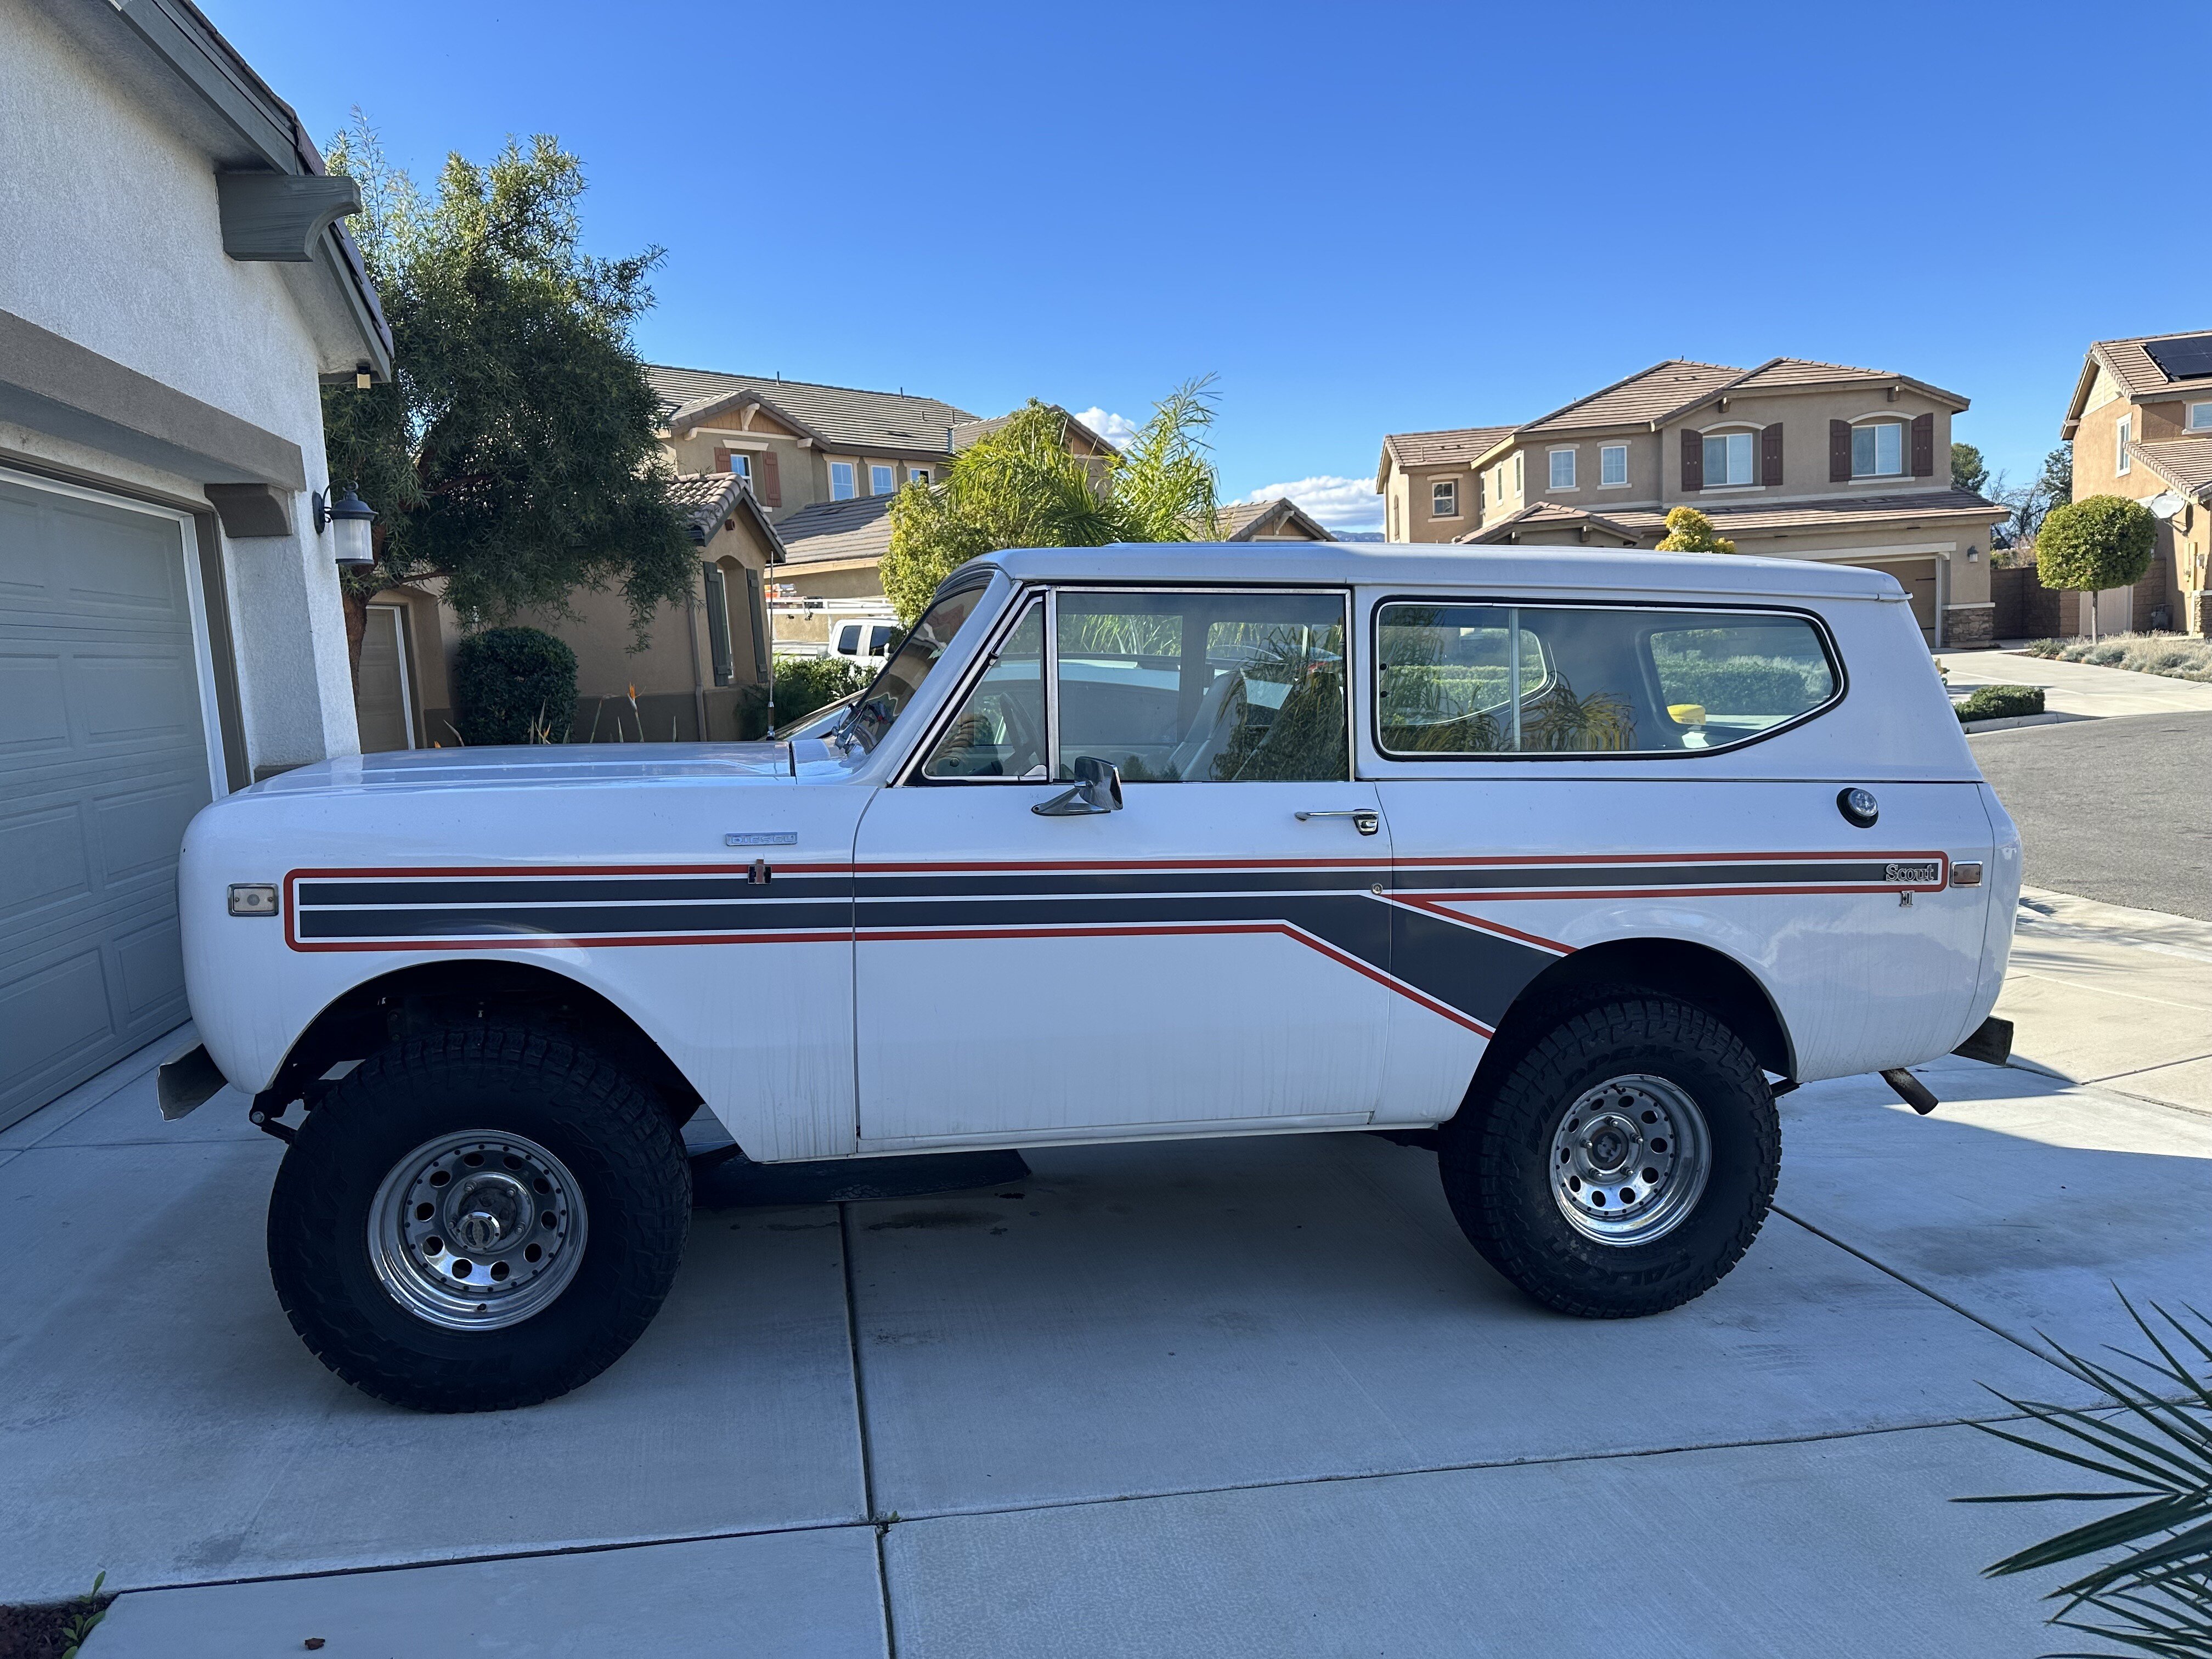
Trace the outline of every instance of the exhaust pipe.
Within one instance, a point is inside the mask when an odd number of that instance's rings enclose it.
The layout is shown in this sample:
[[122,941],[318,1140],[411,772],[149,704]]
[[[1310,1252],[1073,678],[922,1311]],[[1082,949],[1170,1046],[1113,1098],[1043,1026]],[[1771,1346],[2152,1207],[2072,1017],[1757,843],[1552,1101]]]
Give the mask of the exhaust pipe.
[[1922,1115],[1931,1114],[1940,1103],[1936,1097],[1906,1069],[1898,1068],[1882,1071],[1880,1074],[1904,1102]]

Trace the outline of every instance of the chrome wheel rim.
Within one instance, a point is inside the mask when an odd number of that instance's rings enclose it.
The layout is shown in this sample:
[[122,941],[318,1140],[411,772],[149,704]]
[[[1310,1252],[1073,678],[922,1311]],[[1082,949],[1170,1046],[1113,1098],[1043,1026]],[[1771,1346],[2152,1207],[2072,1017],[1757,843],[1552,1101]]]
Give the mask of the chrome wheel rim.
[[586,1241],[586,1206],[574,1176],[555,1154],[529,1139],[505,1132],[464,1131],[428,1140],[401,1158],[385,1176],[370,1206],[368,1243],[370,1260],[384,1288],[404,1310],[427,1322],[453,1330],[484,1330],[510,1327],[540,1312],[561,1295],[578,1271]]
[[1612,1079],[1583,1093],[1563,1112],[1552,1139],[1549,1176],[1554,1198],[1563,1216],[1580,1235],[1617,1248],[1650,1243],[1672,1231],[1694,1210],[1705,1188],[1711,1167],[1711,1136],[1704,1116],[1691,1097],[1674,1083],[1652,1074],[1632,1074]]

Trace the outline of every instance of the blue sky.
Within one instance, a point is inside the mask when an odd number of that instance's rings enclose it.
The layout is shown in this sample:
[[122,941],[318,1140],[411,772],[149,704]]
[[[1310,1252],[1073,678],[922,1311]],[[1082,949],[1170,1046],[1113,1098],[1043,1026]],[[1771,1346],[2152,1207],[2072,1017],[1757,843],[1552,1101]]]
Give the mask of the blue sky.
[[2212,227],[2191,193],[2203,162],[2199,82],[2212,55],[2212,8],[2201,3],[1783,6],[1066,5],[514,4],[504,0],[201,0],[213,19],[322,137],[362,106],[397,161],[427,177],[450,149],[481,157],[512,134],[553,132],[587,165],[586,234],[597,252],[667,249],[638,343],[651,361],[929,393],[984,414],[1030,397],[1139,418],[1176,381],[1218,374],[1216,450],[1227,495],[1305,479],[1334,523],[1380,522],[1370,481],[1384,432],[1526,419],[1664,356],[1744,364],[1787,354],[1909,372],[1973,399],[1955,434],[2018,476],[2050,448],[2087,340],[2212,325]]

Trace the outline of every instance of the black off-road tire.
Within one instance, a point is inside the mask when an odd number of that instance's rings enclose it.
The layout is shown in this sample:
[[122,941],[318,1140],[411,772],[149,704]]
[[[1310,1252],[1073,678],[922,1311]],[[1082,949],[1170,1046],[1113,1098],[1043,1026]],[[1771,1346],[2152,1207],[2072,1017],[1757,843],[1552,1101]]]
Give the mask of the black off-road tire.
[[[1702,1008],[1656,994],[1623,993],[1566,1013],[1513,1059],[1486,1100],[1473,1101],[1440,1132],[1439,1165],[1445,1194],[1463,1231],[1486,1261],[1530,1296],[1561,1311],[1584,1317],[1639,1317],[1680,1306],[1709,1290],[1730,1271],[1754,1240],[1771,1206],[1779,1170],[1780,1132],[1772,1092],[1755,1057],[1733,1030]],[[1616,1078],[1641,1074],[1665,1079],[1689,1097],[1702,1115],[1709,1139],[1709,1170],[1701,1196],[1669,1232],[1629,1245],[1598,1242],[1571,1224],[1553,1190],[1554,1136],[1570,1107],[1588,1091]]]
[[[286,1152],[272,1191],[268,1219],[269,1258],[278,1299],[303,1341],[333,1372],[371,1395],[399,1406],[433,1412],[495,1411],[538,1403],[582,1385],[620,1358],[643,1332],[669,1293],[690,1223],[690,1174],[681,1138],[668,1115],[631,1077],[601,1055],[559,1035],[528,1027],[459,1026],[400,1041],[371,1055],[319,1101]],[[383,1284],[370,1257],[369,1216],[379,1186],[402,1159],[434,1139],[463,1131],[510,1132],[553,1152],[576,1180],[588,1225],[573,1276],[555,1299],[520,1322],[486,1331],[447,1329],[408,1310]]]

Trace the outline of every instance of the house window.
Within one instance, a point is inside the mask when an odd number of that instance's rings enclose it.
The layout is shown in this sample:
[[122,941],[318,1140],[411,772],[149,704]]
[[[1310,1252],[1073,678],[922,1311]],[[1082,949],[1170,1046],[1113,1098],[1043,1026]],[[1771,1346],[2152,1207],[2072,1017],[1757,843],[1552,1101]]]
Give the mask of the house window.
[[1601,487],[1625,486],[1627,483],[1627,445],[1607,445],[1601,447]]
[[728,472],[750,484],[752,479],[750,455],[732,452],[726,456]]
[[2187,405],[2185,425],[2189,431],[2212,431],[2212,401],[2192,403]]
[[855,471],[854,464],[848,461],[832,461],[830,465],[831,500],[836,501],[852,500],[856,495]]
[[1898,476],[1904,472],[1904,427],[1901,422],[1884,422],[1856,426],[1852,430],[1852,477],[1856,477]]
[[1577,488],[1576,476],[1577,452],[1571,448],[1551,450],[1548,454],[1549,488],[1557,490],[1570,490]]
[[871,464],[869,470],[871,495],[889,495],[895,490],[895,469],[889,464]]
[[1703,440],[1703,482],[1705,489],[1756,483],[1755,434],[1746,432],[1706,434]]
[[1458,516],[1459,511],[1455,480],[1438,480],[1432,483],[1431,515],[1437,518],[1450,518]]
[[1513,456],[1513,492],[1517,498],[1525,494],[1525,458],[1523,454],[1517,453]]
[[908,481],[927,487],[932,483],[932,475],[931,469],[925,467],[908,466]]
[[2116,424],[2115,471],[2117,475],[2126,475],[2130,470],[2130,447],[2131,438],[2131,417],[2123,417]]

